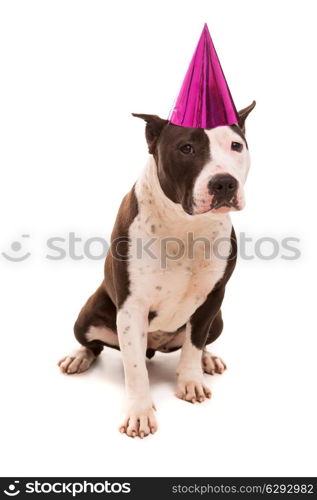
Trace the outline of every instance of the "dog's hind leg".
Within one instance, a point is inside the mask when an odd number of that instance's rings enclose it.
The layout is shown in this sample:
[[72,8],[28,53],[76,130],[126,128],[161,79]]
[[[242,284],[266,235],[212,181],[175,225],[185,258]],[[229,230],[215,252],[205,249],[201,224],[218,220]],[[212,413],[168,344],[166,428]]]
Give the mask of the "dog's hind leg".
[[203,349],[202,358],[202,366],[205,373],[212,375],[216,373],[220,374],[224,372],[227,368],[225,363],[220,357],[212,355],[206,348],[206,344],[207,345],[215,341],[220,335],[222,331],[223,327],[223,322],[221,312],[221,310],[219,310],[210,328],[206,342],[205,348]]
[[61,370],[66,374],[80,373],[87,370],[103,349],[104,344],[105,345],[119,349],[118,338],[116,332],[116,308],[106,292],[102,284],[90,298],[80,312],[77,320],[74,326],[74,333],[76,338],[82,347],[76,350],[71,354],[61,359],[58,364]]

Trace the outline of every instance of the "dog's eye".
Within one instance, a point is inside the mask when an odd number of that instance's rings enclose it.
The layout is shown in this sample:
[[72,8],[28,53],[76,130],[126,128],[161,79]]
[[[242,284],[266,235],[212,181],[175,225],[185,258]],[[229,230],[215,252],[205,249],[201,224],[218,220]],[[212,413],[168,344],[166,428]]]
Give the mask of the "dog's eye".
[[190,144],[186,144],[184,145],[179,148],[182,153],[188,155],[188,154],[192,154],[194,153],[194,149]]
[[238,152],[241,152],[243,148],[243,144],[242,144],[238,142],[232,142],[231,145],[231,150]]

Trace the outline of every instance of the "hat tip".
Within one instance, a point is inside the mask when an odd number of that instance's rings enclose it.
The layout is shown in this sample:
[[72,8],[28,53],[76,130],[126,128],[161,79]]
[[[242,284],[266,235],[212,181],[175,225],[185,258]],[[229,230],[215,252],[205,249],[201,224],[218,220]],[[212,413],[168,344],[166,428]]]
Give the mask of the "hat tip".
[[181,126],[195,128],[214,128],[218,126],[230,125],[238,122],[238,117],[233,100],[224,75],[217,55],[208,28],[207,23],[205,23],[197,46],[186,74],[179,94],[177,98],[176,103],[169,117],[170,123]]

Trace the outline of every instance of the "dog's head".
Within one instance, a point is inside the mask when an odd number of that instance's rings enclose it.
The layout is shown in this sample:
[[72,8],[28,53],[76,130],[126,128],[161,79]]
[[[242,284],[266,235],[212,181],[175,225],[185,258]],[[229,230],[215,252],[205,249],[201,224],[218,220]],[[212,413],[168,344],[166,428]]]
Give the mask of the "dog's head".
[[174,125],[156,115],[138,114],[132,115],[146,120],[146,137],[150,154],[153,154],[156,161],[158,176],[162,189],[167,197],[176,203],[180,203],[187,213],[193,215],[211,211],[215,213],[224,213],[234,210],[241,210],[244,206],[244,184],[249,170],[250,162],[248,147],[245,137],[245,120],[255,106],[255,100],[253,103],[239,112],[239,121],[237,125],[227,126],[222,126],[212,129],[203,129],[182,127]]

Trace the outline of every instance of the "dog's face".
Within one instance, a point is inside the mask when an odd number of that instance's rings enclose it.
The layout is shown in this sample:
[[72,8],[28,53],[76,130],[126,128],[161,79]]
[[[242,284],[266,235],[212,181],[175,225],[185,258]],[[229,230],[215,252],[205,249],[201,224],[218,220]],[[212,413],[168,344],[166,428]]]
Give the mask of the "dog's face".
[[182,127],[174,125],[154,115],[133,115],[147,120],[146,135],[150,153],[154,155],[157,165],[159,181],[166,196],[176,203],[180,203],[185,211],[191,215],[200,214],[211,211],[215,213],[224,213],[234,210],[241,210],[244,206],[244,187],[250,164],[248,146],[244,135],[246,118],[255,105],[254,101],[250,106],[239,112],[239,124],[231,126],[222,126],[212,129],[203,129]]

